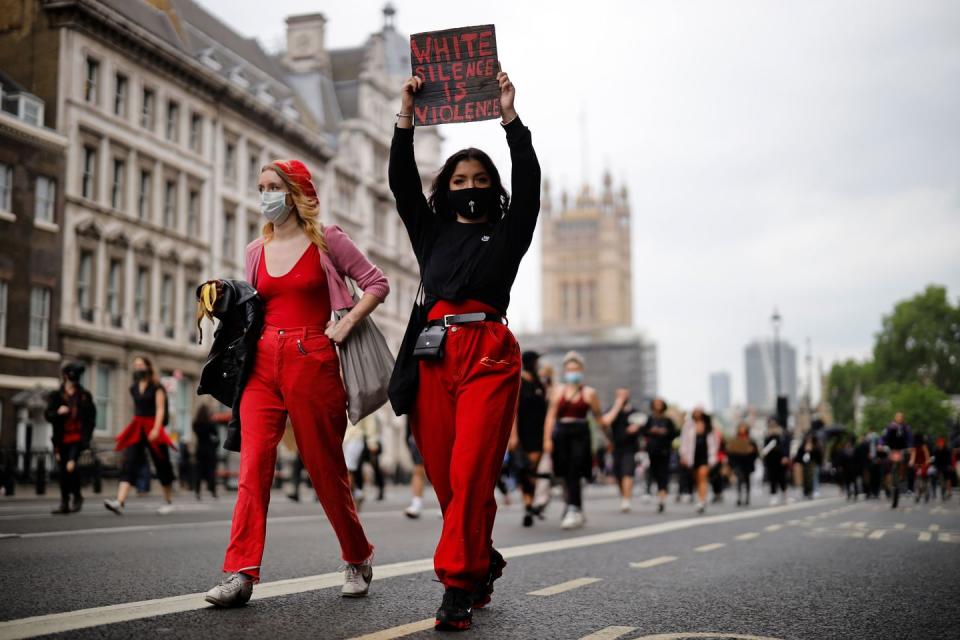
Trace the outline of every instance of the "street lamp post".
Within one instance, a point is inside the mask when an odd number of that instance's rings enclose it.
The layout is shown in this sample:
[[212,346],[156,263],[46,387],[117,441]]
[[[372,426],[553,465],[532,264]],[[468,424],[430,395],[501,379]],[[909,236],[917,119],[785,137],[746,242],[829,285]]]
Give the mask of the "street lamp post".
[[775,306],[771,320],[773,326],[774,338],[775,394],[775,399],[778,400],[781,394],[781,376],[780,353],[779,331],[782,318]]

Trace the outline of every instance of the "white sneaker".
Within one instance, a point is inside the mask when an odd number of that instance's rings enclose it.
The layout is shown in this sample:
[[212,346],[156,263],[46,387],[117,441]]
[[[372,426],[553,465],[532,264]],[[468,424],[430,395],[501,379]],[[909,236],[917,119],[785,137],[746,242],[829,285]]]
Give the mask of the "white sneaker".
[[585,525],[585,519],[580,509],[571,505],[565,514],[561,523],[561,528],[568,530],[577,529]]
[[705,511],[705,504],[702,502],[698,501],[696,505],[696,510],[698,514],[703,514]]
[[629,498],[622,498],[620,504],[620,509],[621,513],[626,513],[630,512],[631,508],[631,503]]
[[774,495],[776,496],[771,497],[770,502],[770,506],[775,506],[780,504],[780,500],[779,496]]
[[174,505],[168,503],[161,506],[157,509],[157,515],[169,515],[175,511]]
[[409,518],[413,519],[417,519],[421,516],[422,508],[422,500],[416,498],[412,500],[410,505],[405,509],[404,514]]
[[367,596],[369,590],[369,586],[372,580],[373,573],[372,568],[372,559],[368,559],[362,563],[356,564],[347,564],[345,570],[345,582],[341,592],[343,597],[351,597],[355,598]]
[[117,500],[113,499],[104,499],[104,506],[110,511],[118,515],[123,515],[125,510],[124,505]]
[[245,605],[251,598],[254,580],[245,574],[235,572],[228,575],[217,585],[205,593],[205,600],[210,603],[223,608],[231,608]]

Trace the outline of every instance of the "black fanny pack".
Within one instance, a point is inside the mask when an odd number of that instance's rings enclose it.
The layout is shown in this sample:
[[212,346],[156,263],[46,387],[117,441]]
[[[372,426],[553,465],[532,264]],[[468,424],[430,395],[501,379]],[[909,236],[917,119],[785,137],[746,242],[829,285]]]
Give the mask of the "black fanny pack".
[[444,352],[444,345],[448,326],[478,322],[503,322],[503,317],[499,315],[480,312],[463,314],[447,315],[440,319],[428,322],[417,338],[413,352],[413,358],[428,360],[439,360],[443,358]]

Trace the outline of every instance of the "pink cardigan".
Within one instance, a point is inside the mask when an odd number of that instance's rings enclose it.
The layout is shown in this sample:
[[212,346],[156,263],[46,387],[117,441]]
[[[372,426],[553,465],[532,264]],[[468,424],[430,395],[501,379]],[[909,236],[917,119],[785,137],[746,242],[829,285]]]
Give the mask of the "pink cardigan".
[[[680,463],[689,467],[693,465],[695,455],[696,441],[696,427],[694,422],[688,418],[683,425],[681,432],[681,442],[679,452]],[[712,467],[717,464],[721,434],[715,426],[713,431],[707,435],[708,466]]]
[[[388,280],[380,269],[373,265],[357,247],[352,240],[338,225],[326,225],[323,230],[328,252],[321,252],[321,260],[327,280],[332,310],[349,309],[355,305],[343,276],[351,277],[364,293],[374,295],[382,301],[385,300],[390,290]],[[263,255],[264,237],[259,237],[246,246],[245,259],[245,279],[255,287],[258,268]]]

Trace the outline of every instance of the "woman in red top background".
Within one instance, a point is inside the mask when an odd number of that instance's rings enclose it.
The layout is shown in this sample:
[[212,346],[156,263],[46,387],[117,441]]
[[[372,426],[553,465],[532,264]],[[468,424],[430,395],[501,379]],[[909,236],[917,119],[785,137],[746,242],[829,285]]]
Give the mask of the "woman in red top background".
[[[247,247],[246,279],[257,288],[265,308],[264,328],[257,347],[253,366],[240,398],[241,452],[238,493],[223,570],[228,576],[204,596],[208,602],[223,607],[241,606],[249,600],[254,583],[259,580],[266,530],[267,510],[279,443],[289,416],[303,464],[309,473],[317,495],[338,538],[347,570],[343,596],[366,596],[372,576],[373,546],[368,542],[354,507],[341,445],[346,426],[346,395],[341,376],[336,345],[345,341],[355,325],[382,303],[390,289],[382,272],[369,263],[343,231],[320,223],[318,196],[307,167],[297,160],[275,161],[263,167],[258,181],[262,213],[267,219],[262,236]],[[344,275],[353,278],[365,294],[355,306],[343,281]],[[352,307],[338,323],[331,320],[331,311]]]

